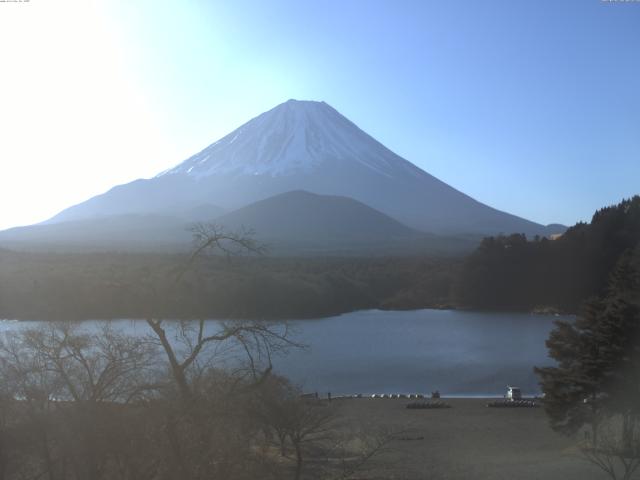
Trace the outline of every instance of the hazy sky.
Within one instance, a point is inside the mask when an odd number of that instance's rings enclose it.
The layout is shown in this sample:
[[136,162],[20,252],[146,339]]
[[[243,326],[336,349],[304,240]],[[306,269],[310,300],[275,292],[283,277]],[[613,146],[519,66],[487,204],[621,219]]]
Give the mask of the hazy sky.
[[587,221],[595,209],[640,192],[640,2],[588,0],[420,1],[387,0],[285,1],[31,0],[27,3],[0,3],[0,228],[39,221],[120,183],[151,176],[179,162],[260,113],[290,98],[326,101],[389,148],[453,186],[487,204],[542,223]]

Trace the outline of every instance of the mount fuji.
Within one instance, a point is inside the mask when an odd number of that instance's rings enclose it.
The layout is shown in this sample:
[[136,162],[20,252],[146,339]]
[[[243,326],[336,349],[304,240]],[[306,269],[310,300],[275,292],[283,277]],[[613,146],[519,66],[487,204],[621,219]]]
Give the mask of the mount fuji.
[[517,232],[529,235],[558,233],[558,227],[547,227],[487,206],[448,185],[394,153],[324,102],[290,100],[256,117],[176,166],[148,179],[142,179],[112,188],[107,192],[64,210],[41,226],[127,215],[165,217],[187,220],[209,220],[273,196],[295,191],[303,191],[327,197],[347,197],[367,206],[415,231],[444,235],[486,235]]

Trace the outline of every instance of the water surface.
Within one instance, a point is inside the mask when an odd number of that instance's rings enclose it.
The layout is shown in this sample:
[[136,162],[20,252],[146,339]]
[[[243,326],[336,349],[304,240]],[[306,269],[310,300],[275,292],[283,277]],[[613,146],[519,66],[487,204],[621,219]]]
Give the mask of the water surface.
[[[532,366],[552,365],[544,343],[555,320],[572,318],[529,314],[507,313],[487,313],[428,309],[414,311],[360,311],[322,319],[291,321],[296,341],[309,345],[307,349],[274,359],[274,371],[290,378],[307,392],[340,394],[405,393],[427,393],[437,389],[445,395],[482,396],[503,395],[507,385],[520,386],[525,394],[535,394],[540,392]],[[143,321],[118,320],[112,324],[134,334],[145,334],[149,329]],[[5,322],[0,322],[0,331],[25,327],[35,322]],[[100,321],[82,322],[90,328],[100,326]],[[210,320],[207,327],[214,329],[218,321]]]

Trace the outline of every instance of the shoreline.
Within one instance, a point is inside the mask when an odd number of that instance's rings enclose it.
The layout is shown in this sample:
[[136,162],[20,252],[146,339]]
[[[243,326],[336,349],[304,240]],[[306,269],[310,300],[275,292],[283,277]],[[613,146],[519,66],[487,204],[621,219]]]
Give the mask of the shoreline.
[[[456,400],[487,400],[506,399],[504,395],[476,394],[461,394],[443,395],[439,398],[432,398],[430,393],[424,393],[422,398],[408,398],[404,397],[396,398],[374,398],[371,396],[380,394],[343,394],[339,393],[335,394],[332,393],[331,400],[360,400],[383,401],[439,401],[444,401],[449,399]],[[539,395],[524,395],[521,400],[530,401],[542,401],[541,394]],[[301,395],[307,396],[314,392],[306,392]],[[406,394],[385,394],[388,395],[408,395]],[[319,391],[319,399],[323,398]],[[326,400],[326,392],[324,397]]]
[[[445,311],[505,315],[513,314],[518,315],[530,315],[550,317],[573,316],[579,315],[576,313],[564,312],[557,310],[488,310],[458,307],[451,305],[441,306],[427,306],[423,308],[412,308],[408,309],[396,308],[392,309],[380,308],[368,308],[343,311],[327,315],[318,316],[276,317],[252,317],[232,316],[224,318],[208,317],[203,320],[208,321],[249,321],[272,322],[306,321],[321,320],[339,317],[345,315],[372,312],[418,312],[427,310],[434,311]],[[96,317],[89,318],[70,318],[66,319],[56,318],[0,318],[0,322],[80,322],[103,321],[145,321],[145,318],[123,317]],[[162,319],[168,321],[198,321],[202,319],[197,317],[183,317]]]

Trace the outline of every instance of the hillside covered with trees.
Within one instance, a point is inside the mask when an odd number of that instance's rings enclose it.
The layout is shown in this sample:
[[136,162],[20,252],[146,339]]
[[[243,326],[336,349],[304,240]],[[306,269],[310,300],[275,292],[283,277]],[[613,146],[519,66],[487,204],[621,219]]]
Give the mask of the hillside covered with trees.
[[369,258],[350,258],[206,257],[177,280],[188,259],[187,255],[109,253],[91,254],[71,254],[0,251],[0,318],[48,320],[69,320],[123,318],[145,318],[151,314],[166,318],[304,318],[326,316],[361,309],[409,309],[446,306],[460,261],[425,257]]
[[455,304],[469,308],[506,310],[518,310],[547,309],[574,312],[589,298],[603,293],[608,278],[614,267],[624,254],[635,250],[635,256],[640,255],[640,196],[635,196],[614,206],[603,208],[595,213],[590,223],[579,223],[568,229],[565,234],[554,240],[537,237],[530,241],[520,234],[485,238],[477,250],[467,258],[461,270],[455,292]]

